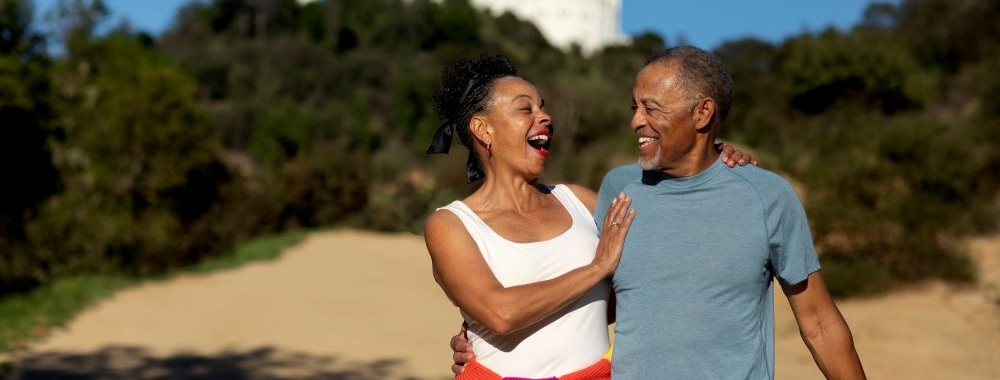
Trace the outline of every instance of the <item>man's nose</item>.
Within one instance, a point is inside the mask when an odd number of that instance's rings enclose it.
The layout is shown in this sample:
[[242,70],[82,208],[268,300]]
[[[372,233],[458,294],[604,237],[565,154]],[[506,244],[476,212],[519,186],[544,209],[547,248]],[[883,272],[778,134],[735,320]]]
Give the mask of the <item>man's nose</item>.
[[646,119],[640,110],[636,109],[633,113],[630,124],[630,128],[634,131],[646,125]]

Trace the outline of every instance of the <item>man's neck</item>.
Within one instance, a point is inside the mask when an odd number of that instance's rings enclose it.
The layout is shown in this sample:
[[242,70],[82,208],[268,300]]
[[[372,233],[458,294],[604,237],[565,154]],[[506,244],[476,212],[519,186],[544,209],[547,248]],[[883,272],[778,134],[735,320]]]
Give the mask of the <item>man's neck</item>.
[[692,151],[670,167],[663,167],[660,171],[674,178],[681,178],[690,177],[699,174],[709,168],[718,158],[720,153],[715,148],[713,138],[711,142],[707,141],[703,143],[699,142]]

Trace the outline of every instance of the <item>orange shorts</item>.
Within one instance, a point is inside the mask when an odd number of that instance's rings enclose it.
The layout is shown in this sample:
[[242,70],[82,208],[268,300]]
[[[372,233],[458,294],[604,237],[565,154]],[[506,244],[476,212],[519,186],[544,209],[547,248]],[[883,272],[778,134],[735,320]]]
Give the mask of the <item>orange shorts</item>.
[[464,371],[455,378],[457,380],[610,380],[611,366],[609,359],[606,357],[593,364],[580,370],[561,376],[555,376],[539,379],[533,379],[517,377],[503,377],[477,362],[474,358],[466,364]]

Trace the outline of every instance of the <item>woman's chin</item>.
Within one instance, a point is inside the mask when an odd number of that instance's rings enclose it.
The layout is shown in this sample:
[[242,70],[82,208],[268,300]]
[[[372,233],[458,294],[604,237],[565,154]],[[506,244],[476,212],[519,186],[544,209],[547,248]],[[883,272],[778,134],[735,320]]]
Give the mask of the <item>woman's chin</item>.
[[543,175],[544,173],[544,168],[545,170],[544,163],[543,165],[539,165],[535,167],[532,167],[528,172],[526,177],[529,178],[533,179],[537,179]]

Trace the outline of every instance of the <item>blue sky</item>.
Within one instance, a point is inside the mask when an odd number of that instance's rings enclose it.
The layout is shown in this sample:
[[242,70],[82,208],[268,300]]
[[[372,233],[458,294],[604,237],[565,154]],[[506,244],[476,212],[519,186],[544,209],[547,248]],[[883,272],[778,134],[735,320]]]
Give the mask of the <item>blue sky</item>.
[[683,36],[688,43],[705,48],[715,48],[721,42],[746,36],[750,36],[773,42],[779,42],[786,37],[808,31],[818,31],[830,26],[846,30],[860,21],[864,11],[869,4],[878,2],[898,4],[899,0],[876,1],[866,0],[721,0],[707,1],[675,0],[623,0],[623,29],[626,34],[632,35],[648,30],[656,31],[671,44],[677,43],[678,36]]
[[[622,0],[623,29],[625,33],[631,35],[649,30],[655,31],[666,38],[669,44],[676,43],[681,35],[689,43],[705,48],[714,48],[723,41],[747,36],[752,36],[776,43],[788,36],[807,31],[817,31],[829,26],[845,29],[857,23],[867,5],[876,1],[866,0],[718,0],[712,1],[670,0]],[[169,26],[178,8],[191,0],[105,0],[112,13],[113,24],[122,19],[127,19],[135,28],[157,34]],[[36,0],[37,11],[44,12],[57,0]],[[900,0],[888,0],[896,4]]]

